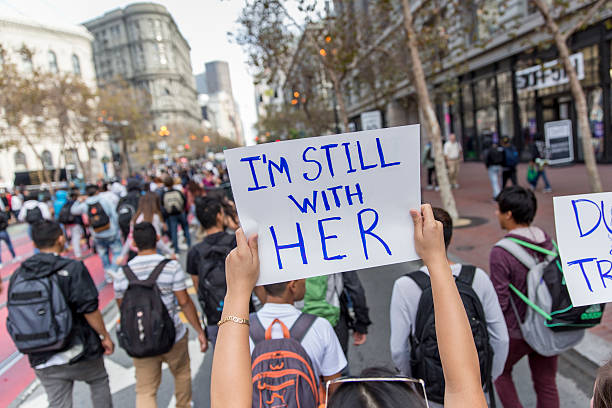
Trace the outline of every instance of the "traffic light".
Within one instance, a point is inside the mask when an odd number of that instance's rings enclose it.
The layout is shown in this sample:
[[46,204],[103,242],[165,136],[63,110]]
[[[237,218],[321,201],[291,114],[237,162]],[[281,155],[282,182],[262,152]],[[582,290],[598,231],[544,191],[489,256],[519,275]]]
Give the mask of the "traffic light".
[[168,126],[162,126],[160,127],[159,136],[164,137],[166,137],[170,135],[170,133],[167,127]]
[[185,149],[188,150],[190,149],[190,146],[187,142],[184,146]]

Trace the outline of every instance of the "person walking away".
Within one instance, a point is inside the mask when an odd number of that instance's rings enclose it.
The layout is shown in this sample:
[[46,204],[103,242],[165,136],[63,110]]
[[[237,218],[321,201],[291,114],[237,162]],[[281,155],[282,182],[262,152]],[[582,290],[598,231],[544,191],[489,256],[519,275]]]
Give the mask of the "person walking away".
[[[71,245],[76,259],[80,259],[82,257],[81,242],[84,232],[82,217],[73,215],[71,210],[73,205],[78,199],[78,194],[75,190],[71,195],[69,199],[65,200],[63,205],[57,210],[57,221],[62,224],[67,235],[70,239]],[[58,191],[56,196],[68,195],[63,191]]]
[[[6,211],[0,211],[0,241],[4,241],[8,248],[12,256],[13,262],[19,259],[17,258],[9,235],[7,230],[9,225],[10,213]],[[0,249],[0,268],[4,267],[3,266],[1,255],[1,246]]]
[[[393,362],[402,375],[424,379],[431,408],[441,408],[444,400],[444,378],[437,348],[429,348],[428,345],[436,342],[432,292],[428,268],[424,266],[420,270],[401,277],[394,284],[391,298],[390,315],[391,330],[390,345]],[[470,265],[450,263],[451,271],[454,276],[468,316],[472,324],[472,331],[480,362],[483,389],[489,393],[489,399],[493,396],[493,381],[502,373],[508,352],[509,339],[505,320],[492,283],[485,271]],[[433,208],[434,219],[442,223],[446,251],[452,239],[453,225],[450,215],[442,208]]]
[[458,188],[459,186],[457,180],[460,164],[463,159],[463,153],[461,145],[457,142],[455,133],[450,133],[449,138],[444,145],[444,155],[449,173],[449,177],[450,183],[452,188]]
[[11,197],[11,210],[16,221],[18,218],[18,216],[23,204],[23,194],[16,190],[14,194]]
[[[199,322],[196,310],[187,291],[185,283],[186,277],[179,263],[174,260],[167,260],[156,252],[157,233],[152,223],[142,222],[134,226],[133,237],[138,249],[138,255],[117,275],[117,279],[113,282],[116,300],[121,312],[121,331],[119,335],[121,347],[137,344],[127,351],[133,355],[136,347],[146,348],[153,354],[140,357],[133,357],[136,381],[136,408],[157,408],[156,398],[162,375],[162,362],[167,364],[174,378],[176,404],[176,408],[190,408],[192,401],[191,375],[187,328],[183,323],[179,315],[180,311],[195,330],[200,344],[200,352],[206,352],[208,345],[207,338]],[[146,281],[152,279],[157,287],[156,293],[163,303],[163,310],[146,308],[147,312],[136,311],[129,305],[139,301],[137,292],[131,293],[134,286],[139,286],[138,281]],[[154,318],[154,311],[158,311],[160,317],[170,319],[173,324],[169,327],[174,334],[172,340],[162,336],[158,338],[154,337],[154,332],[147,332],[147,328],[151,327],[151,322],[138,323],[139,319]],[[169,349],[156,355],[155,351],[166,340],[170,340]],[[149,341],[141,341],[139,336],[143,337]]]
[[[503,372],[495,382],[496,390],[502,403],[505,408],[522,408],[512,377],[513,366],[527,355],[537,398],[537,408],[559,408],[559,397],[556,382],[558,356],[546,357],[537,353],[527,344],[523,338],[517,317],[524,320],[528,306],[512,292],[509,285],[511,284],[523,293],[527,292],[526,281],[528,269],[518,259],[499,246],[494,246],[490,254],[490,273],[508,329],[510,340],[508,357]],[[548,250],[554,249],[551,239],[541,228],[531,225],[537,210],[537,201],[533,192],[520,186],[505,188],[497,198],[498,207],[496,214],[501,228],[507,232],[505,237],[519,239]],[[540,263],[547,256],[528,248],[524,248]]]
[[113,191],[109,190],[109,183],[103,183],[101,184],[99,193],[100,197],[104,199],[110,203],[113,208],[116,208],[118,204],[120,199],[119,195],[115,194]]
[[427,190],[433,190],[434,188],[438,189],[437,177],[435,173],[435,163],[433,155],[433,149],[432,144],[430,141],[425,145],[422,162],[427,170]]
[[112,402],[108,377],[104,364],[103,355],[111,355],[115,348],[99,311],[98,292],[87,268],[82,262],[57,255],[63,251],[65,243],[64,234],[59,224],[53,221],[45,220],[37,224],[33,232],[33,240],[40,252],[25,260],[12,276],[9,283],[7,305],[8,311],[7,328],[19,351],[27,355],[31,366],[46,392],[50,408],[72,408],[73,386],[75,381],[85,381],[90,386],[92,406],[96,408],[111,408]]
[[517,186],[517,170],[516,168],[519,163],[519,155],[514,145],[510,142],[510,138],[507,136],[502,136],[502,146],[504,150],[504,161],[502,175],[502,189],[506,187],[508,180],[512,181],[513,186]]
[[165,189],[161,196],[162,208],[164,212],[170,233],[171,240],[176,253],[180,252],[178,244],[178,227],[180,223],[188,248],[191,247],[191,240],[189,228],[186,217],[185,210],[186,202],[185,197],[182,192],[174,188],[174,180],[169,175],[164,180]]
[[500,182],[500,178],[505,157],[504,148],[496,143],[494,141],[489,148],[485,152],[485,163],[493,194],[493,199],[494,201],[501,191]]
[[108,283],[112,282],[113,276],[117,270],[117,264],[111,261],[111,255],[114,260],[120,255],[122,247],[121,243],[116,210],[116,207],[100,196],[98,186],[89,184],[86,188],[87,197],[80,196],[78,201],[74,203],[71,209],[72,214],[76,216],[87,215],[97,254],[101,257],[105,273],[105,278]]
[[139,206],[139,201],[142,196],[142,182],[136,178],[129,178],[127,184],[127,194],[120,199],[117,206],[118,222],[121,233],[122,239],[125,242],[130,231],[132,221]]
[[[263,286],[267,296],[266,303],[259,311],[250,315],[250,337],[249,342],[253,365],[253,400],[264,401],[264,407],[278,406],[282,399],[299,401],[298,406],[317,406],[318,396],[319,384],[338,378],[347,365],[347,361],[336,335],[331,325],[326,319],[300,312],[293,304],[303,299],[306,291],[305,279],[291,281]],[[281,364],[299,371],[313,373],[305,376],[309,378],[308,386],[295,389],[299,386],[289,381],[283,381],[284,377],[277,380],[272,376],[267,376],[270,362],[264,356],[265,351],[276,351],[283,355]],[[301,357],[302,364],[296,364],[295,359],[284,356],[286,350],[302,356],[304,353],[309,359]],[[284,341],[268,342],[269,339],[284,339]],[[219,323],[226,324],[227,318]],[[305,369],[304,365],[308,366],[312,370]],[[273,390],[282,389],[282,393]]]
[[[51,220],[51,214],[48,206],[44,203],[39,201],[34,193],[29,193],[22,206],[18,216],[18,221],[28,223],[28,234],[31,240],[32,238],[32,231],[34,225],[44,220]],[[38,248],[34,245],[34,252],[35,254],[39,252]]]

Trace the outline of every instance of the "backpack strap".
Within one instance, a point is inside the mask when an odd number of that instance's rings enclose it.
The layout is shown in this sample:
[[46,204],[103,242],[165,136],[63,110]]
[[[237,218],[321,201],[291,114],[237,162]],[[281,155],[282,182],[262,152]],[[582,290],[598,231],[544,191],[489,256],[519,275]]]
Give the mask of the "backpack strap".
[[293,325],[290,330],[290,336],[294,339],[301,343],[303,339],[314,323],[318,316],[306,313],[302,313],[298,318]]
[[513,240],[509,238],[503,238],[494,245],[502,248],[513,256],[520,262],[529,270],[537,265],[537,261],[529,254],[525,248]]
[[145,283],[150,284],[154,284],[157,280],[159,276],[167,264],[173,260],[167,258],[163,260],[162,260],[155,268],[150,275],[145,281]]
[[475,275],[476,269],[476,267],[472,265],[462,265],[459,275],[457,276],[456,280],[464,283],[467,285],[472,286]]
[[126,277],[130,283],[139,281],[139,280],[128,265],[127,264],[123,266],[122,269]]
[[258,317],[256,313],[251,313],[249,317],[250,323],[250,331],[249,329],[250,336],[254,344],[257,344],[265,339],[265,333],[266,331]]
[[431,284],[430,277],[424,272],[419,270],[405,275],[411,279],[419,286],[422,291],[424,291],[431,286]]

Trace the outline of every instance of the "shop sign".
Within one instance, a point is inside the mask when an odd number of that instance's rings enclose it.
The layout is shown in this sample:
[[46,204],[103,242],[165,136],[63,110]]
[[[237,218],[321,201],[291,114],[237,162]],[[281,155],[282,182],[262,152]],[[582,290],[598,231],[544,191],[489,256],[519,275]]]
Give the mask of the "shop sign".
[[[553,60],[543,64],[537,65],[515,72],[516,86],[518,91],[527,91],[541,89],[564,84],[569,83],[569,78],[565,70],[559,60]],[[579,80],[583,80],[585,76],[584,67],[584,60],[582,52],[570,55],[570,59],[575,68]]]
[[375,110],[377,111],[364,112],[361,114],[361,118],[362,130],[373,130],[382,128],[382,116],[380,110]]
[[574,161],[572,130],[572,124],[571,120],[562,120],[560,121],[548,122],[544,124],[545,132],[545,137],[548,162],[552,165],[569,163]]

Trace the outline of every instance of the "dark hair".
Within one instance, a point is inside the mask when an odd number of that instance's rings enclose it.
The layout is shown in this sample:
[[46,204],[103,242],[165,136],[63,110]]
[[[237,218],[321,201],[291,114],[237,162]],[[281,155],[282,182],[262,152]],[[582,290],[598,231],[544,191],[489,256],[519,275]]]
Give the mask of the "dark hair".
[[217,224],[217,214],[222,210],[223,206],[220,200],[212,197],[204,196],[206,197],[197,197],[195,200],[195,204],[196,216],[198,220],[204,229],[207,229],[213,227]]
[[149,222],[142,222],[135,225],[133,229],[133,238],[137,248],[141,250],[155,249],[157,241],[157,233],[153,225]]
[[512,217],[517,224],[522,225],[530,225],[534,219],[537,209],[537,201],[535,195],[531,190],[518,186],[506,187],[496,198],[500,213],[512,212]]
[[453,222],[451,217],[448,212],[441,208],[435,207],[432,209],[435,220],[440,221],[443,226],[443,231],[445,246],[447,250],[451,241],[453,229]]
[[160,199],[158,195],[153,192],[149,192],[139,198],[138,203],[138,207],[133,217],[134,223],[138,219],[141,214],[143,215],[143,221],[149,222],[153,222],[154,216],[156,213],[161,221],[163,218],[162,213],[160,205]]
[[599,369],[594,389],[593,400],[593,408],[612,408],[612,360],[610,360]]
[[288,282],[282,282],[280,283],[264,285],[264,288],[266,292],[270,295],[275,296],[282,296],[285,291],[286,291],[287,285]]
[[174,181],[172,177],[169,175],[168,175],[164,178],[163,182],[165,186],[169,188],[173,186],[174,185]]
[[[342,408],[346,407],[357,408],[394,408],[398,407],[415,408],[426,408],[425,402],[413,384],[401,381],[361,381],[359,382],[352,382],[342,383],[330,398],[328,408]],[[362,371],[360,377],[397,377],[397,375],[389,369],[381,367],[376,367],[372,368],[367,368]]]
[[63,232],[60,225],[56,222],[48,220],[43,220],[35,225],[32,229],[32,239],[36,247],[40,249],[50,248],[54,246],[58,238],[63,235]]
[[97,186],[94,184],[88,184],[85,189],[86,194],[89,196],[94,196],[98,191],[98,186]]

